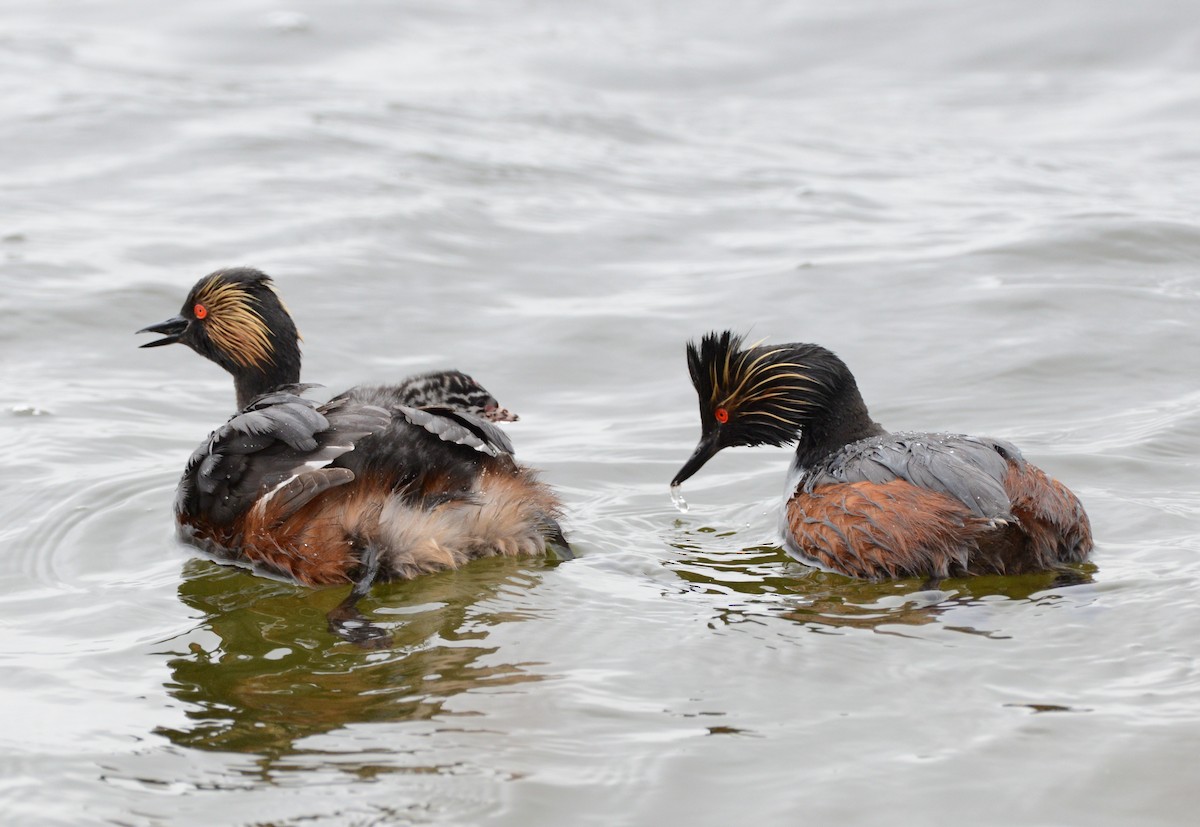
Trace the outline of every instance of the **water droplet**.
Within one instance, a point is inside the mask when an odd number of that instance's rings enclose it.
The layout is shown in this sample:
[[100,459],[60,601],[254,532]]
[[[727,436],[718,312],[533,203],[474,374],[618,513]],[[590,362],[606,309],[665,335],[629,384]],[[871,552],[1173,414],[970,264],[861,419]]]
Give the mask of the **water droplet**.
[[678,511],[682,513],[688,513],[689,507],[687,502],[681,493],[679,484],[670,486],[670,494],[672,502]]

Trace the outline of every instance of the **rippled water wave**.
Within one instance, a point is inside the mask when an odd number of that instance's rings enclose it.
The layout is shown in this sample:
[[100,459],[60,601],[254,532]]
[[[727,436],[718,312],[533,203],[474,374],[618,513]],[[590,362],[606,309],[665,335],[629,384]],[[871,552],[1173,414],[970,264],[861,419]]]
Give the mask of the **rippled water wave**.
[[[957,823],[967,811],[979,824],[1190,824],[1198,802],[1188,771],[1200,725],[1196,597],[1200,576],[1200,336],[1196,50],[1191,2],[928,2],[687,4],[410,2],[373,4],[218,2],[192,8],[125,0],[111,4],[10,2],[0,27],[0,218],[0,544],[7,564],[0,573],[0,807],[6,824],[474,824]],[[333,638],[323,620],[343,590],[307,590],[201,560],[174,541],[169,510],[185,457],[233,406],[229,377],[180,348],[138,352],[132,331],[172,314],[200,274],[239,263],[270,271],[304,333],[305,380],[341,388],[453,365],[477,376],[522,418],[509,429],[520,454],[563,494],[576,561],[497,560],[373,591],[361,608],[392,635],[392,647],[368,653]],[[775,527],[789,453],[775,448],[724,452],[686,485],[687,514],[673,508],[666,485],[693,448],[699,428],[682,352],[686,339],[725,326],[774,341],[816,340],[843,355],[884,426],[973,432],[1010,439],[1083,498],[1096,528],[1097,554],[1073,575],[871,584],[810,570],[783,555]]]

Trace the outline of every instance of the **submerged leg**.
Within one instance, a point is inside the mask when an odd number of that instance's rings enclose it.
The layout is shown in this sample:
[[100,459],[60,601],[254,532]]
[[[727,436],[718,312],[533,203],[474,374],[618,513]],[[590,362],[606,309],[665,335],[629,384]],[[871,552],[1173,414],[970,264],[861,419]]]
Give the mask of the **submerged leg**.
[[353,583],[350,593],[327,616],[329,630],[336,635],[365,648],[379,648],[387,645],[390,641],[390,636],[386,630],[372,624],[363,617],[356,607],[357,602],[369,592],[378,575],[380,567],[379,554],[373,545],[367,545],[361,550],[360,557],[362,572],[358,580]]

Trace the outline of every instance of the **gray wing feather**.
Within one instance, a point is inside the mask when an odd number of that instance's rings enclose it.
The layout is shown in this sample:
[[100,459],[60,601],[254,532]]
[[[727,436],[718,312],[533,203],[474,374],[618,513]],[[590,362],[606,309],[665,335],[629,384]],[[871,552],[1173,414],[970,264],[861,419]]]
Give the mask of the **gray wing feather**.
[[1003,484],[1009,469],[1009,461],[1023,462],[1016,447],[998,440],[949,434],[907,434],[899,433],[874,437],[851,444],[807,472],[801,485],[810,493],[815,486],[837,482],[866,482],[881,484],[897,479],[905,480],[921,488],[946,494],[960,501],[978,516],[990,519],[1006,519],[1011,517],[1011,502]]
[[[355,476],[345,468],[326,474],[323,465],[352,450],[358,439],[387,427],[392,415],[377,406],[329,403],[323,407],[286,389],[261,396],[211,434],[192,456],[180,482],[176,502],[177,512],[203,516],[219,524],[226,524],[255,503],[265,490],[286,498],[292,512],[326,489],[348,482]],[[308,386],[296,386],[300,392]]]
[[400,405],[395,408],[407,421],[424,429],[444,441],[463,445],[493,456],[514,453],[513,445],[506,434],[494,424],[466,412],[445,408],[416,408]]
[[347,468],[332,468],[327,467],[308,471],[294,476],[270,491],[268,496],[259,501],[259,506],[264,507],[269,503],[275,513],[275,522],[279,523],[291,516],[318,495],[331,488],[353,481],[356,475]]

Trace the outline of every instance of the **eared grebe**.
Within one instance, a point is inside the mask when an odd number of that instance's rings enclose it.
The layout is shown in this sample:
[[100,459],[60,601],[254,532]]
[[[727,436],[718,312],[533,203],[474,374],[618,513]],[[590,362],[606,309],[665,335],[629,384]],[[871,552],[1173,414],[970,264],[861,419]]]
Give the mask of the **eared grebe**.
[[510,439],[494,422],[516,419],[470,376],[454,371],[425,374],[392,386],[353,388],[322,405],[301,396],[310,385],[299,385],[301,358],[296,327],[266,274],[252,268],[231,268],[204,276],[190,291],[179,315],[141,330],[166,335],[141,347],[182,343],[226,369],[234,378],[239,412],[204,441],[189,459],[178,488],[174,511],[182,538],[219,557],[312,586],[353,582],[351,593],[330,616],[332,630],[352,639],[378,636],[378,629],[363,633],[354,606],[376,580],[401,579],[460,566],[479,556],[544,554],[551,546],[564,558],[571,554],[557,522],[562,504],[531,470],[514,461]]
[[1081,504],[1071,491],[1025,460],[1015,446],[997,439],[937,433],[889,433],[871,419],[851,372],[835,354],[812,343],[743,347],[743,337],[727,332],[709,334],[686,348],[691,377],[699,397],[702,437],[695,451],[672,482],[673,490],[723,448],[738,445],[783,445],[799,441],[788,485],[783,531],[788,551],[807,563],[855,577],[871,579],[914,577],[941,578],[989,573],[1012,574],[1050,570],[1085,559],[1092,548],[1090,524]]

